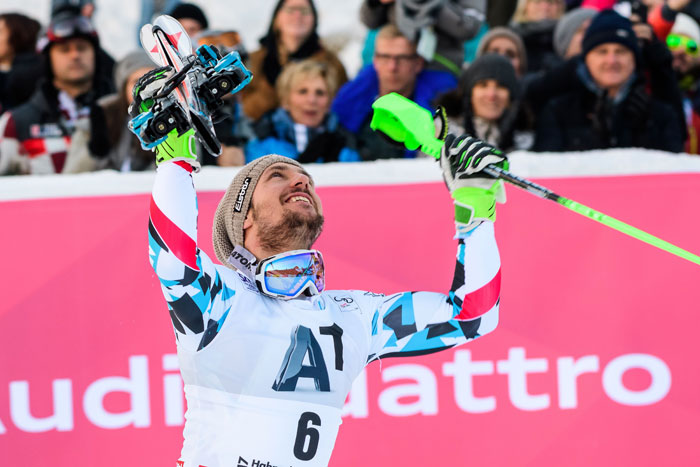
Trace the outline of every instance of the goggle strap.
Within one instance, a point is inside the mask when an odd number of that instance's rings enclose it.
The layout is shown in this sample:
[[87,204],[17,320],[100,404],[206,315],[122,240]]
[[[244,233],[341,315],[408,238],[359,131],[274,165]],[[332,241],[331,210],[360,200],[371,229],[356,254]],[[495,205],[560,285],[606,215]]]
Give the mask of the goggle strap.
[[253,280],[255,280],[255,270],[257,263],[257,258],[250,252],[241,245],[236,245],[233,250],[227,261],[232,266]]

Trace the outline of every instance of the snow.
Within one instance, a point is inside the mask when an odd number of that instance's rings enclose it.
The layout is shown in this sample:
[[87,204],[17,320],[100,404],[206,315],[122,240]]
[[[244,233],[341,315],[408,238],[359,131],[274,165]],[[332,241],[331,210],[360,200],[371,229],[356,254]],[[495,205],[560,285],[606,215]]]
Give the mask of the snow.
[[[618,176],[663,173],[700,173],[700,156],[678,155],[642,149],[619,149],[581,153],[561,153],[539,154],[524,152],[511,153],[511,172],[525,178],[541,178],[603,176]],[[149,172],[123,174],[111,171],[98,172],[72,175],[20,176],[4,177],[0,186],[0,201],[47,198],[150,193],[155,173]],[[425,158],[410,160],[388,160],[358,163],[311,164],[306,166],[318,186],[336,186],[425,183],[442,181],[442,175],[435,161]],[[239,169],[235,168],[204,167],[194,178],[198,191],[224,191]]]

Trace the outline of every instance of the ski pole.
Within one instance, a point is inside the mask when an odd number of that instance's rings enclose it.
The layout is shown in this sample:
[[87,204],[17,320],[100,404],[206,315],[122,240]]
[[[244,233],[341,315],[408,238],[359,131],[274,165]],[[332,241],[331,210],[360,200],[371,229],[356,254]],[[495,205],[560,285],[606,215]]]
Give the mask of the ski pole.
[[[435,136],[433,117],[429,111],[410,100],[396,93],[391,93],[377,99],[373,105],[374,112],[370,125],[373,130],[379,131],[396,141],[403,144],[410,150],[420,149],[425,153],[439,159],[443,141]],[[515,175],[495,165],[489,165],[482,171],[491,177],[503,180],[542,198],[554,201],[568,209],[627,235],[699,265],[700,257],[668,242],[605,214],[572,200],[559,195],[544,187]]]

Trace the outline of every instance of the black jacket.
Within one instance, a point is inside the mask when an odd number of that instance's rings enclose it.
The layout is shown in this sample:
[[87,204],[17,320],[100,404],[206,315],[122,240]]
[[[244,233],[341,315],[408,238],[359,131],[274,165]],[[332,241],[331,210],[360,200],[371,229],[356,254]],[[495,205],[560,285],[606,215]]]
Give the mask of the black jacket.
[[16,55],[8,72],[3,73],[2,84],[0,84],[0,112],[12,109],[27,101],[35,91],[37,76],[43,76],[43,66],[41,56],[33,53],[25,53]]
[[636,80],[622,100],[616,104],[602,92],[595,93],[587,85],[582,77],[573,80],[570,90],[549,101],[537,117],[534,151],[578,151],[619,147],[636,147],[676,152],[682,152],[684,140],[682,132],[682,124],[678,122],[677,114],[669,103],[648,95],[641,80]]

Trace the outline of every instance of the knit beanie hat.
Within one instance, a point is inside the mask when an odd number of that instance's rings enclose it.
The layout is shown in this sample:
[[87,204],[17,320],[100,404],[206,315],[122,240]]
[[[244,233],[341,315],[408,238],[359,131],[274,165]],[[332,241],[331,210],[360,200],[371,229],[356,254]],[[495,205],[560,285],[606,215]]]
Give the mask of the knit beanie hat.
[[589,8],[576,8],[564,14],[558,21],[554,31],[553,42],[554,49],[558,56],[564,58],[575,33],[584,22],[596,16],[597,11]]
[[243,224],[251,203],[254,191],[261,175],[267,168],[276,163],[285,163],[300,167],[302,166],[296,161],[287,157],[271,154],[252,161],[241,168],[234,178],[219,204],[215,213],[213,228],[213,245],[217,259],[224,265],[232,269],[236,269],[229,260],[235,246],[243,246],[244,238]]
[[[129,53],[120,60],[119,60],[114,69],[114,80],[116,87],[118,93],[122,93],[130,75],[136,71],[143,68],[155,69],[155,64],[144,50],[139,49]],[[132,90],[127,90],[128,95]]]
[[700,43],[700,27],[696,21],[691,17],[683,13],[678,13],[672,28],[670,32],[673,34],[683,35],[692,39],[698,43]]
[[173,9],[170,13],[170,15],[177,20],[184,18],[192,19],[198,22],[202,25],[202,29],[208,29],[208,22],[206,17],[203,11],[197,6],[193,4],[189,3],[178,3]]
[[618,43],[630,49],[635,55],[635,57],[639,57],[639,49],[636,36],[633,30],[630,20],[622,16],[614,10],[608,9],[600,12],[594,17],[584,36],[582,44],[582,52],[583,56],[587,55],[592,49],[601,44],[606,43]]
[[527,70],[527,53],[522,38],[510,28],[502,26],[498,26],[488,30],[479,41],[475,55],[477,58],[485,54],[485,50],[491,41],[496,38],[505,37],[511,40],[516,46],[520,60],[520,75],[523,76]]
[[465,92],[466,97],[471,96],[471,91],[478,82],[484,80],[492,79],[496,81],[502,86],[509,90],[511,101],[517,97],[519,93],[519,83],[515,73],[515,70],[509,60],[503,56],[493,53],[488,53],[473,61],[468,67],[464,76]]

